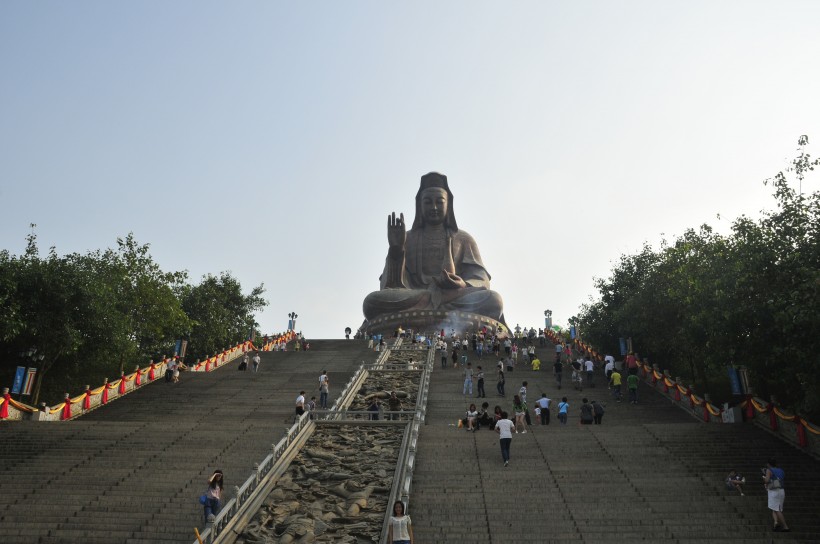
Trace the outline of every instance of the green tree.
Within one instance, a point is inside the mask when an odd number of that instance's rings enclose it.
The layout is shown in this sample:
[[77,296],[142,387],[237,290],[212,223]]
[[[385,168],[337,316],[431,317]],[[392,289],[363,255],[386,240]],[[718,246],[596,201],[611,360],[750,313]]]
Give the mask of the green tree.
[[189,355],[193,358],[213,354],[229,345],[244,341],[252,328],[259,328],[254,316],[255,312],[265,307],[268,303],[262,296],[265,290],[263,285],[255,286],[248,295],[243,295],[240,283],[227,272],[222,272],[219,276],[205,275],[198,286],[185,286],[181,293],[182,306],[192,322],[189,339]]
[[118,239],[118,249],[60,256],[53,247],[44,259],[40,255],[33,232],[27,239],[26,252],[21,256],[12,256],[6,251],[0,252],[0,300],[7,309],[0,317],[0,352],[5,353],[1,370],[5,379],[9,379],[16,364],[22,363],[18,354],[33,347],[46,357],[40,364],[32,402],[36,403],[42,395],[57,401],[65,391],[77,391],[86,383],[98,383],[105,376],[136,364],[144,364],[148,358],[170,350],[175,339],[190,329],[190,321],[182,309],[176,293],[184,287],[185,273],[164,273],[148,254],[148,246],[138,244],[130,234],[124,239]]
[[[805,176],[820,163],[803,151],[808,139],[802,137],[798,156],[787,169],[768,181],[773,187],[777,210],[766,212],[756,221],[744,216],[734,220],[730,236],[717,236],[708,225],[688,230],[670,245],[664,242],[657,251],[647,246],[635,256],[622,256],[608,279],[595,281],[601,298],[583,306],[581,320],[586,339],[611,351],[618,336],[631,336],[636,349],[652,355],[652,362],[694,380],[704,390],[719,394],[721,385],[726,386],[725,364],[748,365],[756,390],[765,396],[773,393],[794,409],[820,415],[820,305],[820,192],[801,193]],[[796,191],[786,174],[794,174],[800,188]]]

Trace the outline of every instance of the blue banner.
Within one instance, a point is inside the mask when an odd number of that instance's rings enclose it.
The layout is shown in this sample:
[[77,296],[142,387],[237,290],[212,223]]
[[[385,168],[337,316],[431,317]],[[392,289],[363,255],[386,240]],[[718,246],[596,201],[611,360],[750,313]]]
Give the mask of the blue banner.
[[181,348],[182,340],[178,339],[176,342],[174,350],[174,356],[179,356],[181,353]]
[[21,392],[23,380],[25,375],[26,368],[22,366],[18,366],[16,372],[11,393],[14,394],[18,394]]
[[571,339],[575,339],[576,337],[576,327],[574,326],[573,325],[570,329],[570,335]]
[[728,375],[733,395],[738,395],[738,396],[743,394],[739,376],[736,369],[731,365],[727,365]]
[[627,347],[626,343],[625,338],[621,337],[620,339],[619,337],[620,355],[624,357],[627,353]]

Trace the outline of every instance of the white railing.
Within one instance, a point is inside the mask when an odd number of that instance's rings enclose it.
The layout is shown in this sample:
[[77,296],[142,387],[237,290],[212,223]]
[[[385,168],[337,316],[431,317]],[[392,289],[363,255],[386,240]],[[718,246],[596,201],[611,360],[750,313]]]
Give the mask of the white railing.
[[209,543],[216,542],[222,532],[235,517],[241,512],[244,505],[253,497],[255,492],[266,479],[268,475],[276,466],[277,462],[285,456],[291,446],[297,444],[297,439],[305,428],[311,423],[310,412],[306,412],[288,429],[286,435],[276,444],[272,446],[272,452],[259,463],[255,465],[255,471],[242,485],[234,488],[235,497],[226,503],[214,520],[200,535],[202,542]]
[[399,455],[396,472],[388,501],[380,542],[387,544],[387,535],[389,519],[392,513],[392,506],[397,499],[402,501],[407,509],[409,505],[409,498],[415,464],[417,443],[421,425],[425,423],[427,398],[429,390],[429,380],[434,365],[435,353],[434,348],[429,348],[427,358],[421,373],[413,420],[406,430],[405,435]]

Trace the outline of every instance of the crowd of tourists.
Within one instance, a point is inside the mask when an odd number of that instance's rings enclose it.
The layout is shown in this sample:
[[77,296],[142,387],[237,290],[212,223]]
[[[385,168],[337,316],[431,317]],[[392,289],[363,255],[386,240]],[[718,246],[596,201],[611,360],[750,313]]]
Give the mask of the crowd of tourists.
[[[526,328],[512,335],[499,335],[484,328],[461,336],[452,331],[447,337],[442,330],[436,337],[434,345],[439,368],[443,371],[460,371],[463,380],[460,390],[463,397],[482,399],[487,397],[485,384],[494,374],[496,386],[495,397],[507,399],[507,382],[513,372],[542,372],[547,369],[552,371],[556,390],[562,389],[565,374],[569,375],[571,386],[578,392],[595,388],[599,384],[608,388],[611,400],[617,403],[622,402],[622,386],[626,386],[630,404],[638,404],[638,371],[637,358],[631,353],[617,365],[614,356],[608,355],[602,358],[569,342],[554,342],[544,329]],[[474,433],[482,429],[494,430],[499,434],[504,465],[509,466],[509,452],[512,435],[532,432],[534,423],[539,426],[550,425],[553,410],[560,425],[567,425],[572,413],[576,414],[580,425],[602,425],[607,401],[586,398],[573,410],[566,396],[551,398],[545,391],[533,400],[529,390],[529,381],[523,378],[515,387],[511,405],[504,406],[504,400],[490,408],[491,403],[486,401],[469,402],[463,415],[458,421],[458,426]],[[539,357],[539,350],[542,357],[552,352],[553,360],[544,364]]]

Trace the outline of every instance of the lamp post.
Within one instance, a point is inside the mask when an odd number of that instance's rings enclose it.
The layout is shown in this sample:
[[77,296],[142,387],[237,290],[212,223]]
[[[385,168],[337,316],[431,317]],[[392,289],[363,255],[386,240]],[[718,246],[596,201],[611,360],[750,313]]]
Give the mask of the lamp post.
[[552,311],[548,309],[544,311],[545,319],[545,328],[550,329],[552,328],[552,320],[551,322]]
[[298,316],[295,312],[292,312],[288,314],[289,319],[290,317],[291,325],[291,330],[295,330],[295,326],[296,320]]

